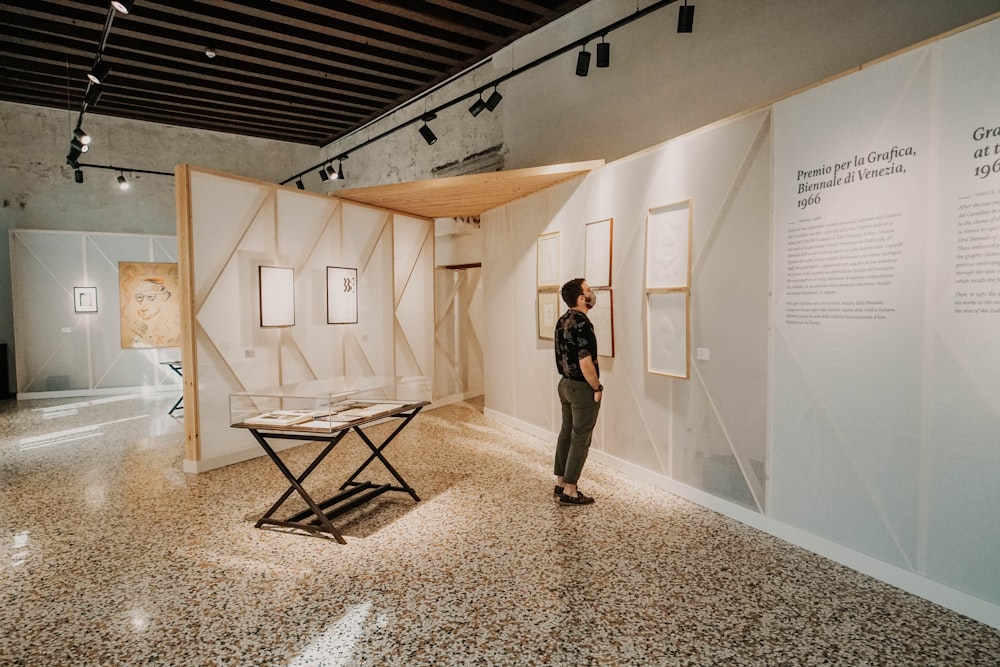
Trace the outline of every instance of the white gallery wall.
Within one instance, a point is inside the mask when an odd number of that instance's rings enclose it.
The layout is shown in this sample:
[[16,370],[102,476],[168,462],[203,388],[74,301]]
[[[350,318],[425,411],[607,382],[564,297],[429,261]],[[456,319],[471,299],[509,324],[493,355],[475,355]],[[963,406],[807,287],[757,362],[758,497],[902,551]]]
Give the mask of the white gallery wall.
[[[179,169],[178,230],[181,276],[190,293],[184,350],[187,443],[183,469],[196,473],[264,454],[246,430],[229,428],[229,394],[244,392],[267,393],[268,388],[334,377],[434,376],[434,332],[431,305],[434,299],[433,222],[286,187],[181,165]],[[259,271],[259,266],[293,269],[293,293],[288,296],[295,323],[276,327],[261,327]],[[358,323],[329,325],[327,315],[327,267],[357,268]]]
[[[1000,58],[1000,22],[996,20],[896,56],[766,108],[709,126],[595,171],[588,176],[495,210],[482,217],[488,252],[484,258],[485,358],[486,409],[490,415],[553,440],[559,417],[552,343],[536,338],[536,245],[539,234],[558,232],[561,280],[584,275],[586,223],[613,218],[614,357],[600,358],[605,391],[592,457],[1000,628],[1000,513],[1000,380],[997,234],[1000,214],[1000,99],[990,66]],[[690,199],[693,218],[692,249],[690,379],[676,379],[647,373],[647,348],[665,343],[647,339],[644,282],[648,210]]]
[[[10,231],[11,269],[17,375],[17,393],[19,398],[113,392],[162,386],[178,388],[180,378],[160,362],[179,359],[179,350],[121,349],[121,311],[118,262],[177,262],[176,237],[133,234],[16,229]],[[95,312],[76,312],[74,305],[74,287],[91,287],[95,289]]]

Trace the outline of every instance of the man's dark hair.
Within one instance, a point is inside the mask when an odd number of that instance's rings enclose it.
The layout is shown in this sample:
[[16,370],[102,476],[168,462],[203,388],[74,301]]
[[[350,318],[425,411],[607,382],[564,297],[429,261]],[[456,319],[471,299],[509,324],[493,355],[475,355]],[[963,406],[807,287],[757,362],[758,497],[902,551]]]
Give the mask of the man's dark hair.
[[575,278],[565,283],[561,289],[561,296],[564,302],[571,308],[576,307],[579,296],[583,294],[582,283],[586,280],[583,278]]

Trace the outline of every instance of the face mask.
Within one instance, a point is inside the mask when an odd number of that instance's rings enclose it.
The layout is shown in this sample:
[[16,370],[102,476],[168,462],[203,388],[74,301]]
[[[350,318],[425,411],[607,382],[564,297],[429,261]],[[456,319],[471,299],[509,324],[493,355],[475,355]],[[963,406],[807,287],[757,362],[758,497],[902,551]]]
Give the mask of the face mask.
[[597,293],[592,291],[588,294],[584,294],[585,303],[588,309],[592,309],[596,306],[597,302]]

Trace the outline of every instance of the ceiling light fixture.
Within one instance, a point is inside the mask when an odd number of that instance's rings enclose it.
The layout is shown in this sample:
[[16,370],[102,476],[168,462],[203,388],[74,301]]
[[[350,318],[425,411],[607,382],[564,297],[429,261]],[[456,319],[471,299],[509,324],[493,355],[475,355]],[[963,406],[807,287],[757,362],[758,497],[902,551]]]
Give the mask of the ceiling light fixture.
[[214,48],[210,47],[207,47],[204,53],[206,57],[210,59],[211,59],[215,58],[217,54]]
[[586,77],[588,74],[591,57],[590,52],[586,51],[586,44],[581,45],[582,50],[578,53],[578,57],[575,72],[577,76]]
[[87,75],[87,77],[93,84],[101,84],[108,75],[112,68],[111,64],[99,58]]
[[318,173],[320,177],[321,181],[325,182],[329,180],[329,175],[326,169],[326,165],[322,165],[319,170]]
[[436,114],[432,112],[424,114],[421,118],[424,124],[419,128],[419,132],[428,145],[433,145],[438,139],[427,123],[432,120],[436,119]]
[[479,92],[479,97],[469,108],[469,113],[474,117],[478,116],[486,107],[486,104],[482,97],[482,91]]
[[71,148],[70,152],[66,155],[66,163],[74,169],[78,169],[79,167],[78,161],[77,161],[80,156],[80,152],[75,149]]
[[693,26],[695,6],[687,4],[687,0],[685,0],[684,5],[679,8],[677,31],[679,33],[693,33]]
[[88,108],[95,107],[103,92],[103,88],[98,86],[90,86],[85,96],[85,106]]
[[77,167],[74,172],[74,178],[76,183],[84,183],[84,178],[83,171]]
[[330,180],[336,180],[338,177],[338,173],[332,162],[326,167],[326,171],[328,175]]
[[494,86],[494,91],[486,101],[485,105],[488,110],[492,112],[499,104],[503,98],[496,88]]
[[343,166],[342,159],[338,159],[338,178],[342,180],[346,180],[346,176],[344,172]]
[[83,144],[78,138],[74,136],[71,140],[71,147],[77,150],[82,153],[87,153],[90,149],[89,144]]
[[118,183],[121,190],[128,190],[131,186],[124,176],[123,171],[116,179]]
[[77,139],[81,144],[85,145],[91,143],[91,137],[78,125],[74,130],[73,134],[75,139]]
[[304,184],[301,178],[300,178],[295,181],[296,188],[300,190],[304,190]]
[[596,68],[607,68],[610,64],[610,44],[604,41],[604,34],[601,37],[601,42],[596,45]]
[[129,14],[134,6],[134,0],[112,0],[111,4],[117,11],[123,14]]

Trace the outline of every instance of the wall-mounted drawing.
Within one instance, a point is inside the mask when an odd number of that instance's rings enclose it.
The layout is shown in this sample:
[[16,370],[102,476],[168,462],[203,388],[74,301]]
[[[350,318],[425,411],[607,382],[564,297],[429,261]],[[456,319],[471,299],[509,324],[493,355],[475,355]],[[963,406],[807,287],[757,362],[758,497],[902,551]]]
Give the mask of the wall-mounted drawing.
[[145,348],[180,347],[181,341],[179,282],[178,265],[174,263],[118,262],[121,321],[121,348]]
[[690,373],[690,295],[692,200],[682,201],[649,210],[646,233],[646,330],[647,372],[681,378],[688,378]]
[[688,291],[648,292],[647,297],[647,372],[679,378],[689,378],[688,332],[689,296]]
[[293,268],[259,266],[260,315],[260,327],[276,327],[295,326],[294,272]]
[[537,244],[537,288],[556,289],[560,288],[559,275],[559,232],[552,232],[538,236]]
[[97,291],[97,287],[74,287],[74,312],[81,313],[87,313],[98,312]]
[[613,218],[586,224],[585,277],[588,284],[592,289],[611,286],[612,276],[612,260]]
[[358,324],[358,305],[357,268],[332,267],[327,266],[327,324]]
[[588,312],[587,316],[593,324],[598,344],[598,356],[614,357],[613,296],[613,290],[609,288],[601,289],[592,289],[597,297],[596,306]]
[[560,307],[561,299],[559,291],[539,291],[537,294],[537,338],[544,340],[554,340],[554,329],[562,310]]
[[690,287],[691,221],[691,200],[685,200],[677,203],[649,210],[647,222],[646,267],[646,290],[686,288]]

